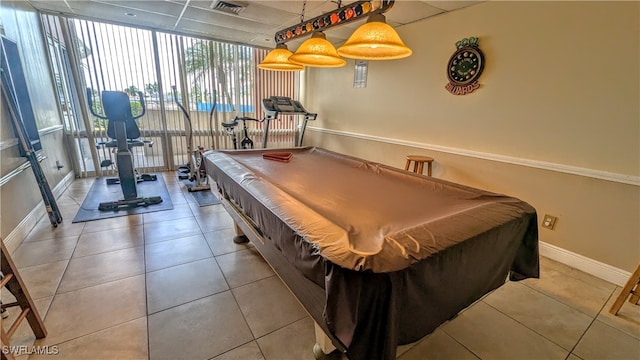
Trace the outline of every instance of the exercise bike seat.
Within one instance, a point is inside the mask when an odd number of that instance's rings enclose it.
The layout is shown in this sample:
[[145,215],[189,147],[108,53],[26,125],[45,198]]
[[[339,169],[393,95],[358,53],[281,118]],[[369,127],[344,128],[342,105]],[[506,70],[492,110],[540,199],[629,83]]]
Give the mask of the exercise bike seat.
[[[143,146],[146,144],[150,144],[150,145],[154,142],[150,141],[137,140],[133,140],[127,139],[127,144],[129,148]],[[117,148],[117,140],[110,140],[110,141],[98,143],[101,145],[103,145],[108,148]]]
[[237,119],[234,119],[233,121],[229,123],[225,123],[223,122],[221,123],[224,128],[233,128],[237,126],[238,124],[238,123]]

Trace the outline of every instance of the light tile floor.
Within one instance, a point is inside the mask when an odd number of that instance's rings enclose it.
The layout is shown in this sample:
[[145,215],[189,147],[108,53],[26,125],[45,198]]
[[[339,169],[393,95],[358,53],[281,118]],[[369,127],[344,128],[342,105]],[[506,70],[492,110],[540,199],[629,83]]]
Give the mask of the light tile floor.
[[[45,216],[12,255],[48,329],[48,336],[34,344],[57,346],[58,355],[30,355],[29,359],[187,359],[297,360],[313,359],[311,350],[314,343],[313,322],[252,246],[235,245],[231,240],[234,234],[232,220],[220,205],[199,208],[172,173],[165,173],[164,177],[174,204],[174,210],[74,224],[70,223],[94,179],[75,180],[58,201],[66,221],[56,229],[51,228]],[[398,359],[640,359],[640,307],[626,303],[617,317],[607,312],[620,291],[620,287],[548,259],[541,258],[541,278],[506,284],[465,310],[421,341],[398,348]],[[35,339],[25,321],[12,339],[12,345],[33,345]],[[2,299],[7,303],[13,297],[3,288]],[[14,307],[11,312],[8,324],[18,313]]]

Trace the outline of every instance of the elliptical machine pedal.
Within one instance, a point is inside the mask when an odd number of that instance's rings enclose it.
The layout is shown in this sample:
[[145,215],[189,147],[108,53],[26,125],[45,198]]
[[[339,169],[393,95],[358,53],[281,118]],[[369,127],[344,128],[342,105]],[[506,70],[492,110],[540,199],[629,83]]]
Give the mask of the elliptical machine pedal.
[[143,174],[138,177],[142,180],[139,180],[139,182],[142,181],[157,181],[157,175],[153,174]]

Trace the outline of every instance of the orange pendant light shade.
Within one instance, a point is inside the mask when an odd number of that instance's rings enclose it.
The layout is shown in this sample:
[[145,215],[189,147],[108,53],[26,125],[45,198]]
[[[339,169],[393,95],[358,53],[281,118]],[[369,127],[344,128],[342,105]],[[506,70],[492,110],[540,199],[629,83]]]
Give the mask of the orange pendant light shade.
[[285,44],[278,44],[275,49],[268,53],[267,55],[259,65],[258,63],[258,68],[265,70],[286,71],[299,71],[304,69],[304,66],[299,64],[293,63],[288,60],[293,53],[289,50]]
[[365,24],[361,25],[351,36],[344,45],[338,48],[337,53],[343,57],[366,60],[387,60],[398,59],[410,56],[413,51],[405,45],[397,33],[391,26],[387,24],[384,15],[375,13],[371,15]]
[[295,53],[289,57],[289,61],[305,66],[316,67],[340,67],[345,65],[346,61],[339,56],[335,48],[326,38],[325,34],[319,31],[313,33],[310,39],[303,42]]

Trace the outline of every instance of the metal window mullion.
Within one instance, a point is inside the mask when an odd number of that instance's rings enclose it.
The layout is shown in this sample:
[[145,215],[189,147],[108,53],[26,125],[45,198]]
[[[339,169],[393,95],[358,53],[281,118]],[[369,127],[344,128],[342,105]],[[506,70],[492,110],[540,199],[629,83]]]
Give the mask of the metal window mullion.
[[[89,67],[89,74],[93,73],[95,75],[91,79],[93,89],[93,82],[95,77],[95,84],[97,88],[98,97],[101,99],[102,91],[107,89],[111,85],[110,72],[105,69],[107,64],[102,65],[102,60],[100,55],[103,50],[109,48],[108,42],[106,46],[104,36],[98,37],[98,34],[104,34],[103,29],[108,25],[94,22],[90,22],[91,27],[88,33],[93,36],[93,39],[95,46],[92,53],[92,62],[93,68]],[[100,136],[101,140],[104,141],[106,130],[98,129],[96,131],[95,122],[89,127],[87,129],[87,134],[92,134],[96,137]],[[104,158],[111,158],[111,155],[108,149],[104,145],[99,149]],[[100,166],[96,165],[96,169],[100,169],[100,173],[111,173],[108,169],[103,170]],[[98,162],[99,158],[94,161]],[[87,20],[87,28],[89,24]]]
[[[62,79],[62,70],[60,58],[60,52],[57,48],[60,46],[59,42],[54,41],[51,21],[53,17],[49,15],[40,14],[40,24],[41,32],[46,44],[46,51],[49,62],[51,75],[53,79],[54,93],[59,97],[58,93],[57,84],[55,77],[55,68],[57,68],[61,78],[60,77],[61,87],[63,82],[67,85],[68,80],[66,76]],[[59,114],[63,122],[64,131],[63,132],[63,136],[69,150],[72,163],[72,168],[75,174],[82,176],[82,170],[78,168],[79,163],[77,153],[71,143],[69,133],[71,133],[73,129],[69,129],[71,122],[68,115],[70,111],[67,111],[66,117],[60,103],[60,99],[58,98],[56,102]],[[67,98],[68,91],[63,88],[63,96],[67,102],[69,102]],[[59,38],[59,34],[56,27],[56,34]],[[59,17],[55,19],[59,22]],[[52,52],[52,48],[55,53],[54,55]],[[47,37],[47,33],[50,35]]]
[[[94,47],[92,47],[92,63],[88,64],[88,70],[92,89],[95,81],[96,91],[100,99],[103,90],[107,88],[109,81],[109,77],[105,78],[105,73],[100,54],[102,49],[106,48],[103,37],[98,37],[98,33],[102,33],[101,26],[106,26],[106,25],[94,22],[82,21],[86,26],[87,36],[91,36],[94,43]],[[87,134],[90,134],[95,137],[100,137],[101,141],[103,141],[105,137],[105,131],[100,129],[96,130],[95,122],[92,122],[86,129]],[[109,172],[107,169],[103,170],[101,166],[98,165],[100,159],[99,157],[94,160],[96,164],[95,166],[96,172],[105,173]],[[100,154],[105,158],[110,157],[110,154],[105,146],[101,146],[100,149]]]
[[[140,29],[135,32],[135,41],[138,48],[142,47],[142,53],[145,55],[140,57],[140,64],[142,72],[142,84],[143,88],[139,90],[143,93],[144,98],[146,91],[146,85],[151,83],[155,78],[155,76],[148,77],[155,71],[149,71],[149,68],[155,70],[153,59],[151,63],[147,55],[150,54],[148,46],[149,43],[148,36],[153,36],[153,32],[146,30],[140,30]],[[155,156],[155,149],[152,147],[143,146],[143,155],[146,162],[147,168],[153,168],[155,172],[160,167]],[[150,111],[145,119],[145,127],[148,133],[147,137],[153,138],[156,134],[156,129],[150,125],[155,122],[154,116],[152,116]],[[144,57],[145,62],[142,61]]]
[[[69,59],[73,80],[77,89],[82,89],[83,85],[79,71],[79,58],[77,50],[78,42],[71,38],[71,30],[68,24],[70,20],[64,19],[67,21],[61,21],[60,26],[63,37],[66,44],[73,45],[67,47],[67,52]],[[95,139],[91,131],[86,131],[95,171],[98,176],[101,176],[101,169],[98,162],[98,155],[95,143]],[[81,104],[80,109],[82,119],[86,129],[90,128],[90,115],[88,111],[86,95],[83,91],[78,91],[78,96]],[[86,164],[84,167],[86,173]],[[83,158],[83,164],[84,162],[84,155]]]
[[[185,65],[186,61],[184,42],[184,37],[182,36],[177,37],[182,41],[178,41],[178,73],[178,79],[180,82],[182,90],[182,96],[181,100],[183,105],[191,118],[191,107],[190,100],[191,92],[188,86],[189,84]],[[178,135],[183,149],[188,147],[187,125],[188,126],[186,118],[181,117],[183,122],[177,122],[183,126],[180,127]],[[188,162],[190,155],[187,151],[186,155],[183,159],[183,163]],[[189,45],[193,48],[193,38]]]
[[[141,56],[128,57],[129,59],[134,58],[134,69],[142,74],[141,76],[142,82],[142,89],[138,89],[142,94],[143,98],[146,91],[145,87],[147,83],[147,69],[150,64],[147,62],[143,64],[143,58],[147,59],[148,50],[146,45],[149,41],[144,41],[148,30],[138,29],[132,29],[130,40],[132,46],[135,46],[136,52],[142,54]],[[153,154],[153,150],[148,151],[146,146],[142,146],[138,151],[140,156],[138,157],[143,161],[143,166],[139,166],[139,168],[144,169],[156,168],[157,166]],[[153,130],[149,126],[153,120],[150,112],[148,112],[146,116],[141,118],[144,124],[143,129],[146,129],[147,135],[144,137],[149,137],[153,135]],[[143,41],[139,40],[142,36]]]
[[[171,84],[176,86],[176,91],[177,93],[178,85],[183,97],[184,95],[183,84],[179,81],[181,78],[178,72],[178,68],[180,67],[180,55],[179,51],[180,47],[179,44],[180,38],[176,35],[170,35],[168,44],[170,45],[171,52],[171,56],[167,58],[167,65],[173,76]],[[174,139],[177,130],[176,119],[175,115],[172,110],[171,122],[170,125],[171,127],[168,132],[169,139],[169,143],[171,150],[170,154],[171,156],[172,169],[177,168],[176,159],[177,154],[174,150]],[[176,61],[179,64],[176,66]]]
[[[214,45],[213,41],[209,41],[207,48],[209,51],[209,86],[212,91],[213,101],[216,105],[218,101],[218,92],[216,87],[215,70],[216,66],[215,59]],[[218,130],[220,124],[218,124],[218,110],[217,108],[212,117],[209,120],[209,130],[211,133],[211,146],[215,149],[220,149],[220,140]]]
[[[142,89],[138,90],[142,92],[144,98],[146,91],[146,85],[151,83],[154,80],[148,78],[148,67],[156,68],[149,62],[148,58],[149,50],[147,46],[148,45],[147,36],[150,30],[136,29],[132,37],[132,42],[135,41],[136,48],[144,55],[136,57],[136,64],[140,65],[139,69],[142,73]],[[150,168],[157,169],[158,165],[154,156],[155,152],[152,147],[143,146],[141,148],[142,154],[145,164],[145,168]],[[154,129],[150,126],[154,121],[153,117],[149,111],[146,116],[142,118],[146,129],[148,133],[147,138],[151,137],[152,138],[155,133]],[[145,62],[142,61],[144,57]]]
[[[79,113],[75,113],[76,118],[74,118],[72,137],[74,144],[74,152],[78,157],[78,163],[82,166],[81,177],[87,177],[90,175],[85,158],[85,153],[82,147],[83,136],[82,131],[83,131],[82,126],[88,121],[83,110],[86,112],[86,108],[83,104],[82,89],[78,89],[76,84],[76,87],[78,96],[78,109]],[[70,87],[75,78],[77,80],[74,84],[80,83],[82,79],[78,79],[77,75],[81,69],[76,68],[71,61],[71,59],[74,55],[74,53],[69,51],[69,46],[75,49],[74,43],[67,46],[67,56],[69,64],[69,75],[66,80]],[[65,22],[67,24],[73,22],[69,18],[57,16],[59,23]],[[77,40],[77,31],[74,27],[73,33]],[[89,151],[92,158],[92,164],[95,157],[96,156]],[[87,137],[87,143],[91,144],[90,140]],[[90,145],[90,149],[95,147]],[[62,38],[64,39],[64,34],[62,34]],[[62,26],[60,23],[60,30]]]
[[152,38],[154,61],[156,69],[156,73],[159,95],[160,117],[162,129],[160,136],[162,140],[163,158],[166,169],[173,169],[174,164],[171,152],[170,138],[167,133],[167,121],[166,110],[164,100],[164,88],[160,60],[158,41],[158,35],[156,31],[152,31]]
[[[91,113],[87,113],[88,117],[83,122],[85,134],[90,149],[93,165],[95,175],[102,176],[102,168],[98,166],[99,162],[100,152],[104,155],[105,151],[103,147],[99,152],[96,146],[96,137],[94,120]],[[81,106],[84,108],[88,106],[87,99],[85,98],[86,92],[82,90],[88,85],[93,89],[94,85],[94,76],[95,78],[95,84],[98,94],[100,94],[100,88],[96,71],[96,57],[98,62],[100,61],[99,56],[91,56],[91,62],[87,62],[86,70],[89,76],[89,84],[87,84],[87,80],[84,76],[79,80],[83,84],[79,89],[83,100]],[[97,41],[95,27],[95,23],[90,29],[88,21],[78,20],[68,20],[77,26],[70,28],[74,30],[75,38],[77,38],[78,27],[81,31],[84,47],[84,40],[88,40],[89,44],[94,44],[90,48],[98,51]],[[82,140],[80,137],[79,143],[82,147]],[[79,60],[78,65],[83,64]],[[83,71],[82,68],[77,71]],[[87,171],[88,175],[91,172]]]

